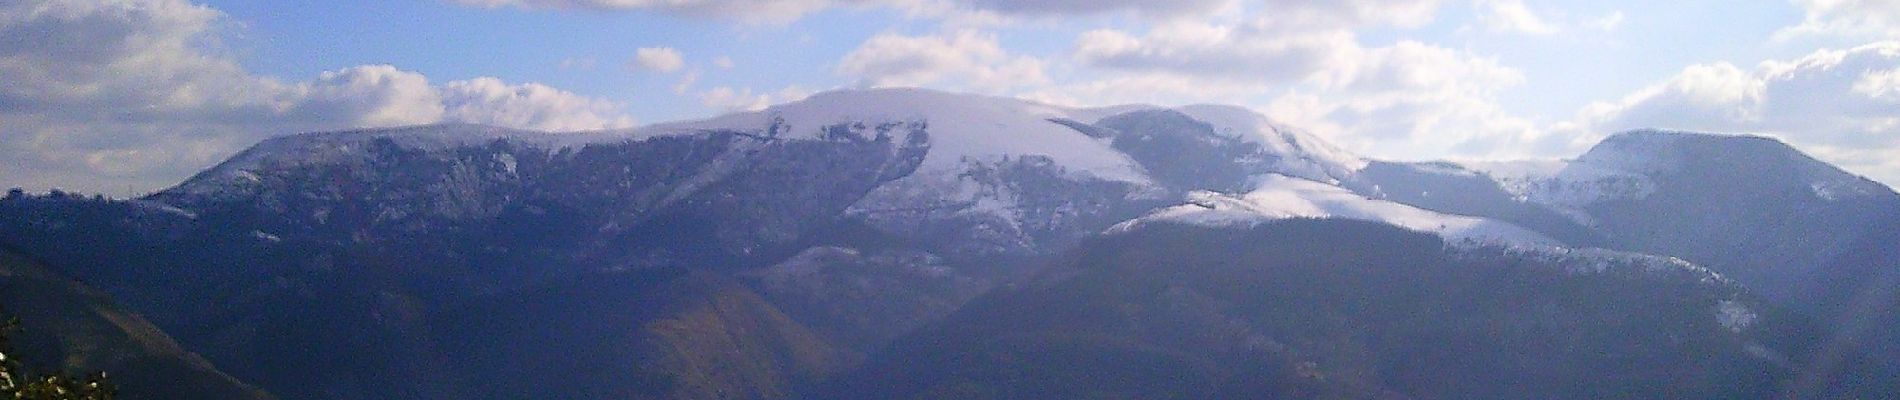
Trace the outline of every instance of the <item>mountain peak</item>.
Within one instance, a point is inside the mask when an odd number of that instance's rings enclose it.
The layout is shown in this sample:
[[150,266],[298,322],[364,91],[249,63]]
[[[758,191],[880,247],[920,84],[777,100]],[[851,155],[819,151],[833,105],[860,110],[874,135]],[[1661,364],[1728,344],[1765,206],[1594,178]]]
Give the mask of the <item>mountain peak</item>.
[[1699,170],[1702,175],[1777,182],[1787,185],[1807,187],[1823,198],[1885,194],[1892,194],[1891,190],[1880,184],[1816,159],[1777,138],[1767,136],[1706,133],[1686,131],[1654,129],[1642,129],[1622,132],[1609,136],[1580,157],[1576,162],[1650,175],[1679,173],[1684,167]]
[[1797,154],[1801,151],[1772,136],[1746,135],[1726,135],[1722,133],[1698,133],[1694,131],[1675,131],[1671,129],[1634,129],[1607,136],[1582,157],[1606,154],[1621,154],[1644,155],[1648,157],[1671,157],[1690,148],[1724,148],[1728,150],[1743,150],[1768,154]]
[[1605,138],[1604,142],[1624,140],[1670,140],[1693,139],[1730,139],[1779,141],[1769,137],[1749,134],[1721,133],[1659,128],[1637,128],[1614,133]]
[[1082,108],[1060,106],[1016,98],[946,92],[915,88],[837,89],[758,111],[733,114],[702,120],[663,124],[643,129],[634,136],[676,135],[715,130],[749,130],[776,129],[792,138],[816,137],[840,125],[862,130],[892,123],[919,123],[927,126],[931,149],[923,165],[925,169],[954,169],[967,160],[983,160],[1003,156],[1045,156],[1066,169],[1110,180],[1150,182],[1139,162],[1131,159],[1100,133],[1082,131],[1112,117],[1152,111],[1166,111],[1206,125],[1214,134],[1257,144],[1266,152],[1283,157],[1282,169],[1288,173],[1337,182],[1365,165],[1365,159],[1340,149],[1308,133],[1283,127],[1265,116],[1244,107],[1219,105],[1195,105],[1173,108],[1148,105],[1128,105]]
[[798,101],[780,104],[758,111],[736,113],[702,120],[661,124],[641,129],[633,136],[642,137],[688,134],[710,131],[753,131],[791,139],[818,139],[841,131],[868,135],[896,126],[913,126],[927,133],[930,149],[922,167],[928,170],[956,169],[967,160],[987,160],[1005,156],[1044,156],[1068,170],[1111,180],[1146,182],[1135,162],[1101,142],[1053,120],[1071,118],[1076,110],[1019,99],[911,88],[882,88],[838,90],[820,93]]

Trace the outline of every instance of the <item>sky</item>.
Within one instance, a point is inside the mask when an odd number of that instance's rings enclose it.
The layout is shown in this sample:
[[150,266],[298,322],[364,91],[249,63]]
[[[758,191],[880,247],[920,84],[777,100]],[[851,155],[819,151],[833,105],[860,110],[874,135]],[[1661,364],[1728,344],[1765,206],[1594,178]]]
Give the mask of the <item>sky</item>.
[[1627,1],[1517,0],[399,0],[386,1],[120,0],[0,0],[0,186],[132,196],[164,189],[268,137],[302,132],[462,121],[556,132],[614,129],[757,109],[837,88],[909,86],[1014,97],[1071,106],[1220,103],[1244,106],[1365,155],[1392,160],[1463,160],[1574,157],[1609,133],[1648,127],[1773,136],[1848,170],[1892,185],[1900,182],[1900,0]]

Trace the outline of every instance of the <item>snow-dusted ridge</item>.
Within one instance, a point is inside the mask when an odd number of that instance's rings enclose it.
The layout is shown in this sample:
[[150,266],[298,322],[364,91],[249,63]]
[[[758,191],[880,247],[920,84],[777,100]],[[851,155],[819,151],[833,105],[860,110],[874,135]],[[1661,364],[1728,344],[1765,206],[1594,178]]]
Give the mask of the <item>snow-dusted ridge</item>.
[[817,139],[825,127],[842,124],[919,123],[927,125],[931,148],[921,167],[925,171],[959,169],[966,160],[990,161],[1005,156],[1045,156],[1068,170],[1102,179],[1144,183],[1148,180],[1137,163],[1114,149],[1107,142],[1090,137],[1051,120],[1076,117],[1076,110],[1011,98],[956,94],[922,89],[869,89],[824,92],[799,101],[773,106],[759,111],[738,113],[703,120],[669,123],[636,129],[635,137],[688,134],[713,130],[758,130],[778,122],[784,124],[787,139]]
[[427,125],[305,133],[276,137],[260,142],[208,170],[203,171],[169,191],[200,195],[213,194],[233,186],[249,184],[257,179],[255,172],[270,166],[312,163],[338,163],[363,156],[364,147],[376,139],[387,139],[405,148],[435,150],[478,145],[500,139],[541,141],[548,143],[575,140],[563,138],[583,136],[607,138],[597,133],[549,133],[471,124],[435,124]]
[[1341,218],[1381,222],[1408,229],[1437,234],[1455,243],[1516,245],[1521,246],[1556,246],[1560,243],[1541,234],[1512,224],[1488,219],[1439,213],[1395,202],[1368,198],[1334,185],[1281,175],[1269,175],[1260,177],[1253,190],[1244,194],[1226,194],[1202,191],[1190,194],[1187,204],[1163,208],[1143,217],[1127,221],[1110,228],[1109,232],[1123,232],[1156,222],[1179,223],[1218,227],[1249,226],[1274,220],[1294,218]]
[[1553,246],[1511,246],[1500,249],[1506,253],[1521,258],[1539,260],[1559,267],[1571,274],[1598,274],[1624,271],[1630,268],[1639,268],[1640,272],[1652,274],[1669,273],[1681,273],[1695,276],[1704,283],[1723,285],[1736,285],[1733,281],[1712,270],[1679,258],[1596,248],[1572,248]]
[[[554,133],[466,124],[444,124],[297,134],[269,139],[188,181],[180,190],[197,192],[244,180],[244,175],[267,164],[314,163],[342,160],[374,138],[388,138],[405,147],[428,150],[477,145],[500,139],[554,148],[720,131],[763,133],[777,124],[781,139],[819,139],[827,127],[912,123],[926,125],[931,147],[921,170],[959,170],[967,161],[992,161],[1004,157],[1043,156],[1072,173],[1099,179],[1145,184],[1150,182],[1138,163],[1111,147],[1109,140],[1092,137],[1057,121],[1066,120],[1094,123],[1114,114],[1165,107],[1146,105],[1071,108],[1012,98],[962,94],[911,88],[833,90],[758,111],[736,113],[706,119],[663,123],[631,129]],[[1173,109],[1207,122],[1222,133],[1257,143],[1272,153],[1286,156],[1278,166],[1287,173],[1333,183],[1364,167],[1366,160],[1303,132],[1285,128],[1250,110],[1230,106],[1196,105]]]
[[1656,190],[1656,182],[1648,176],[1617,165],[1580,160],[1532,160],[1465,162],[1461,166],[1486,174],[1519,201],[1543,205],[1570,216],[1587,227],[1595,224],[1580,210],[1584,207],[1606,201],[1628,199],[1632,200],[1645,198]]
[[1236,106],[1203,104],[1180,107],[1175,110],[1213,126],[1217,133],[1249,141],[1259,145],[1270,153],[1290,156],[1279,160],[1277,168],[1287,174],[1337,185],[1368,165],[1369,161],[1363,157],[1340,148],[1307,132],[1285,127],[1252,110]]
[[955,168],[965,160],[993,159],[1000,156],[1047,156],[1060,166],[1099,178],[1132,182],[1148,182],[1139,165],[1102,140],[1087,135],[1057,121],[1070,120],[1094,124],[1110,116],[1137,111],[1171,109],[1212,125],[1218,133],[1261,145],[1269,153],[1286,156],[1279,166],[1286,173],[1334,183],[1365,167],[1369,160],[1337,147],[1309,133],[1280,125],[1263,115],[1238,106],[1201,104],[1173,108],[1143,104],[1072,108],[1014,98],[953,93],[913,88],[885,88],[837,90],[819,93],[808,98],[755,111],[737,113],[699,120],[663,123],[635,129],[542,137],[545,142],[572,144],[642,139],[658,136],[694,134],[709,131],[761,132],[776,123],[782,124],[783,139],[817,139],[827,127],[843,124],[873,126],[884,123],[924,123],[931,135],[931,149],[923,168]]
[[[624,142],[719,132],[735,132],[778,140],[830,140],[828,127],[856,127],[858,133],[884,126],[916,127],[928,136],[928,149],[915,172],[878,186],[845,211],[860,214],[925,206],[951,208],[943,215],[992,216],[1006,226],[1047,219],[1022,215],[1023,197],[1008,183],[970,179],[971,170],[1035,156],[1077,180],[1125,185],[1128,197],[1151,205],[1181,193],[1161,189],[1139,162],[1117,148],[1116,137],[1088,131],[1108,118],[1137,111],[1172,110],[1210,127],[1215,134],[1256,144],[1272,174],[1260,175],[1252,189],[1242,193],[1194,192],[1184,204],[1163,208],[1116,226],[1119,231],[1158,221],[1219,225],[1251,224],[1281,218],[1328,217],[1370,220],[1437,234],[1456,242],[1558,245],[1549,236],[1503,221],[1431,211],[1383,198],[1374,185],[1360,186],[1359,173],[1372,161],[1336,147],[1309,133],[1284,127],[1251,110],[1235,106],[1197,105],[1171,108],[1148,105],[1072,108],[1012,98],[948,93],[922,89],[837,90],[756,111],[628,129],[567,133],[552,133],[463,124],[451,124],[299,134],[267,140],[171,190],[176,193],[209,195],[258,182],[257,171],[302,163],[355,163],[368,158],[364,148],[376,140],[387,139],[404,148],[432,151],[487,145],[499,140],[550,151],[587,144]],[[1681,155],[1668,153],[1684,140],[1708,141],[1710,135],[1675,131],[1642,130],[1615,134],[1583,156],[1570,160],[1445,164],[1440,173],[1490,177],[1522,202],[1546,206],[1592,227],[1586,207],[1608,200],[1645,198],[1658,190],[1654,174],[1675,169]],[[1890,191],[1876,183],[1827,169],[1824,163],[1790,172],[1811,179],[1814,195],[1829,200]],[[1770,138],[1744,137],[1739,146],[1761,145]],[[893,139],[904,140],[906,132],[892,131]]]
[[[1551,246],[1510,246],[1496,249],[1517,259],[1536,260],[1540,264],[1553,266],[1573,275],[1620,274],[1637,274],[1649,276],[1672,276],[1693,279],[1704,285],[1721,288],[1723,297],[1715,302],[1707,314],[1715,322],[1732,333],[1741,333],[1753,327],[1760,315],[1756,310],[1759,304],[1757,299],[1746,295],[1747,291],[1742,285],[1708,268],[1679,258],[1593,248],[1570,248]],[[1778,359],[1783,357],[1754,343],[1748,343],[1749,351],[1759,357]],[[1491,253],[1483,251],[1459,253],[1467,257],[1488,257]]]
[[1500,183],[1503,188],[1524,201],[1570,210],[1609,200],[1645,198],[1656,190],[1656,184],[1648,174],[1673,168],[1672,160],[1658,153],[1670,147],[1682,132],[1632,131],[1613,135],[1585,154],[1575,159],[1555,160],[1479,161],[1461,163],[1464,167],[1485,173]]

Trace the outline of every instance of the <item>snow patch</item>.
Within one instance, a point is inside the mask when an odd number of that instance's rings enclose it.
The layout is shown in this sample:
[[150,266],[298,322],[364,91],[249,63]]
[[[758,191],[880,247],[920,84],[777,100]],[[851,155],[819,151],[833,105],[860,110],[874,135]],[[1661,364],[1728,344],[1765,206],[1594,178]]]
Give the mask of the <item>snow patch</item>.
[[1192,105],[1174,109],[1177,111],[1213,126],[1218,134],[1248,141],[1259,145],[1270,153],[1282,156],[1275,169],[1292,176],[1335,184],[1348,180],[1370,163],[1365,158],[1337,147],[1309,133],[1281,126],[1263,115],[1242,107],[1222,105]]
[[1469,169],[1457,164],[1434,162],[1420,162],[1404,164],[1419,172],[1436,175],[1473,178],[1482,176],[1479,172]]
[[930,149],[919,170],[958,170],[967,159],[986,162],[999,160],[1004,156],[1045,156],[1069,171],[1094,178],[1146,184],[1150,182],[1137,163],[1108,145],[1051,119],[1073,119],[1073,109],[1009,98],[954,94],[920,89],[871,89],[826,92],[795,102],[773,106],[760,111],[732,114],[704,120],[664,124],[643,128],[631,133],[632,138],[689,134],[714,130],[759,131],[781,121],[785,129],[780,138],[821,138],[823,127],[841,124],[924,123],[930,138]]
[[1525,259],[1536,260],[1559,266],[1567,273],[1577,275],[1600,274],[1623,268],[1642,268],[1643,272],[1655,274],[1676,273],[1686,273],[1698,276],[1701,282],[1711,284],[1726,284],[1730,282],[1718,273],[1701,266],[1679,258],[1596,248],[1572,248],[1553,246],[1518,246],[1505,249],[1506,254]]
[[166,214],[174,215],[190,219],[195,219],[199,216],[196,213],[167,204],[156,201],[141,199],[128,200],[127,203],[145,210]]
[[1739,301],[1731,300],[1722,300],[1717,304],[1716,319],[1721,325],[1733,332],[1739,333],[1752,325],[1758,319],[1758,315]]
[[505,172],[510,175],[517,175],[517,169],[518,163],[516,158],[512,154],[504,153],[500,153],[495,156],[497,162],[501,163]]
[[1824,179],[1810,184],[1810,189],[1816,197],[1831,202],[1879,195],[1885,189],[1876,184],[1856,179]]
[[1654,193],[1658,187],[1652,178],[1613,163],[1596,162],[1581,159],[1577,160],[1542,160],[1467,162],[1460,164],[1466,168],[1484,173],[1498,182],[1501,187],[1520,201],[1551,206],[1564,211],[1577,209],[1600,202],[1623,199],[1642,199]]
[[1011,221],[1019,211],[1014,193],[1005,188],[986,184],[964,174],[947,171],[921,171],[908,178],[881,185],[847,208],[849,214],[866,214],[899,213],[945,217],[955,215],[979,214],[994,215]]
[[1161,209],[1139,218],[1121,223],[1111,228],[1109,232],[1125,232],[1147,223],[1168,222],[1220,227],[1231,226],[1249,226],[1273,220],[1293,218],[1342,218],[1382,222],[1413,230],[1434,233],[1454,242],[1487,243],[1517,245],[1555,246],[1558,242],[1538,233],[1504,222],[1480,218],[1439,213],[1394,202],[1364,197],[1340,187],[1310,180],[1279,175],[1268,175],[1260,178],[1253,191],[1238,195],[1201,191],[1191,193],[1185,204]]
[[1669,171],[1679,168],[1684,157],[1680,153],[1685,139],[1702,136],[1698,134],[1678,131],[1655,130],[1639,130],[1615,134],[1605,139],[1579,157],[1576,162],[1595,166],[1601,168],[1640,174]]
[[1656,173],[1678,169],[1682,157],[1674,153],[1680,148],[1678,142],[1693,135],[1676,131],[1640,130],[1616,134],[1604,140],[1575,160],[1538,160],[1464,163],[1464,167],[1485,173],[1499,182],[1503,188],[1523,201],[1551,206],[1574,216],[1581,214],[1578,209],[1604,201],[1645,198],[1657,191],[1657,185],[1651,177]]

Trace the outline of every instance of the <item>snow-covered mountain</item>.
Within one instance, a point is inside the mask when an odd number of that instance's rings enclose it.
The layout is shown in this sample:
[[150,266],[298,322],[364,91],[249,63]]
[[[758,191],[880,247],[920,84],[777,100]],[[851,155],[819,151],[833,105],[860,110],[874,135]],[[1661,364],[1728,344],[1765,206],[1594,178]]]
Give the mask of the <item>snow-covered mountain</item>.
[[1547,207],[1608,238],[1605,247],[1682,257],[1721,271],[1774,298],[1808,306],[1820,272],[1817,268],[1840,256],[1848,246],[1878,224],[1900,216],[1900,197],[1890,188],[1812,158],[1777,140],[1755,136],[1735,136],[1661,130],[1640,130],[1614,134],[1574,160],[1472,163],[1465,165],[1492,178],[1521,201]]
[[737,113],[705,120],[661,124],[632,131],[628,136],[638,138],[671,135],[689,135],[709,131],[747,131],[782,140],[823,140],[839,137],[868,138],[897,129],[922,129],[929,134],[930,151],[919,169],[924,173],[964,169],[966,164],[995,162],[1007,157],[1040,156],[1071,173],[1099,179],[1144,183],[1149,182],[1137,163],[1108,144],[1052,120],[1073,118],[1076,110],[1007,98],[956,94],[920,89],[874,89],[823,92],[805,99],[752,112]]
[[[761,110],[696,121],[663,124],[636,130],[625,136],[638,138],[693,134],[709,131],[743,131],[784,140],[821,140],[838,137],[869,138],[906,128],[927,135],[928,154],[915,172],[876,188],[847,211],[891,232],[939,231],[929,223],[948,219],[972,226],[970,236],[999,238],[989,246],[1018,252],[1047,247],[1038,242],[1066,242],[1088,230],[1061,226],[1080,218],[1086,226],[1130,216],[1124,211],[1090,210],[1090,204],[1119,203],[1108,208],[1139,208],[1157,202],[1178,202],[1182,194],[1194,190],[1225,190],[1264,174],[1284,174],[1338,185],[1355,182],[1354,173],[1367,162],[1309,134],[1283,127],[1250,110],[1233,106],[1197,105],[1173,109],[1140,105],[1087,108],[1068,108],[1010,98],[957,94],[920,89],[837,90]],[[1224,181],[1209,181],[1208,175],[1231,175]]]
[[925,159],[921,171],[960,169],[965,163],[997,161],[1005,157],[1046,156],[1055,166],[1097,178],[1142,183],[1151,182],[1140,162],[1114,146],[1113,133],[1091,126],[1113,118],[1163,110],[1182,113],[1204,128],[1208,140],[1234,139],[1262,147],[1257,154],[1281,157],[1276,166],[1287,174],[1319,180],[1336,180],[1363,166],[1364,160],[1308,134],[1283,127],[1250,110],[1233,106],[1195,105],[1172,109],[1141,105],[1130,105],[1089,108],[1068,108],[1012,98],[948,93],[924,89],[898,88],[832,91],[758,111],[733,114],[705,120],[661,124],[635,130],[630,137],[689,134],[711,130],[750,130],[785,139],[816,139],[843,134],[865,136],[870,131],[884,131],[892,127],[913,124],[930,126],[932,152]]
[[[1237,193],[1264,176],[1295,176],[1322,185],[1363,186],[1355,174],[1367,161],[1242,109],[1216,106],[1067,108],[1014,99],[903,89],[833,91],[755,112],[624,130],[554,134],[470,125],[440,125],[299,134],[269,139],[171,189],[140,200],[91,204],[40,199],[1,206],[0,239],[76,266],[70,271],[127,301],[215,361],[288,398],[337,397],[353,384],[406,386],[426,397],[466,397],[470,390],[513,391],[507,382],[483,383],[482,354],[522,343],[466,344],[470,335],[541,341],[543,332],[482,333],[483,317],[459,311],[529,293],[582,290],[596,280],[636,289],[654,279],[690,282],[680,296],[725,295],[737,280],[748,292],[719,318],[728,323],[773,327],[752,340],[771,341],[823,333],[824,345],[799,344],[797,355],[757,376],[690,381],[691,390],[718,390],[720,382],[775,382],[761,377],[817,369],[834,357],[859,358],[893,338],[942,317],[988,289],[1032,272],[1046,259],[1114,225],[1184,201],[1197,191]],[[278,374],[299,358],[324,360],[331,347],[378,348],[374,357],[301,363],[356,367]],[[554,341],[582,343],[618,325],[543,321],[584,327]],[[338,323],[319,327],[270,316],[284,308]],[[272,351],[273,335],[313,338],[302,350]],[[555,319],[592,314],[535,309],[532,313]],[[684,366],[654,361],[638,366],[663,371]],[[111,268],[136,258],[142,269]],[[628,390],[645,388],[636,380],[617,383]],[[549,360],[546,369],[581,368]],[[715,272],[676,278],[678,270]],[[366,370],[373,378],[346,376]]]
[[[1077,109],[1008,98],[956,94],[918,89],[837,90],[758,111],[625,130],[555,134],[467,125],[440,125],[295,135],[268,140],[154,198],[187,209],[202,208],[207,202],[248,201],[277,211],[302,199],[370,200],[372,228],[426,229],[429,224],[409,221],[421,217],[476,221],[502,215],[513,201],[595,185],[642,186],[642,176],[627,176],[632,182],[559,182],[550,170],[616,168],[646,160],[613,160],[609,149],[629,149],[619,157],[677,158],[681,171],[648,171],[664,184],[632,192],[606,186],[571,195],[614,194],[593,200],[621,203],[620,218],[600,223],[611,231],[654,209],[669,207],[720,181],[753,174],[765,163],[796,169],[813,162],[835,163],[865,154],[816,154],[814,147],[862,146],[889,162],[871,180],[846,186],[869,186],[867,193],[847,193],[846,213],[886,232],[977,238],[954,242],[942,251],[974,255],[1040,255],[1160,204],[1177,203],[1194,190],[1236,191],[1264,174],[1279,174],[1364,190],[1355,173],[1368,162],[1304,132],[1286,128],[1244,108],[1206,105],[1172,109],[1140,105]],[[275,175],[332,168],[325,178],[266,183]],[[408,176],[388,168],[391,163],[430,164],[426,176]],[[321,225],[336,207],[315,205],[300,212]],[[657,149],[695,141],[718,145],[685,153]],[[332,186],[300,189],[319,193],[288,193],[289,187],[313,183]]]
[[1757,168],[1745,168],[1739,171],[1759,172],[1753,179],[1766,182],[1803,184],[1815,199],[1826,201],[1844,201],[1891,196],[1893,191],[1878,183],[1805,156],[1771,138],[1748,136],[1722,136],[1663,130],[1638,130],[1613,135],[1576,159],[1479,162],[1470,162],[1463,165],[1493,177],[1518,198],[1566,211],[1584,224],[1595,224],[1585,209],[1593,205],[1617,201],[1640,201],[1659,191],[1658,179],[1679,173],[1700,163],[1729,163],[1754,164]]
[[[45,259],[64,260],[65,272],[109,292],[240,378],[291,398],[348,398],[358,385],[399,386],[428,399],[529,393],[534,385],[494,380],[503,368],[533,368],[588,379],[593,362],[635,369],[639,379],[614,379],[604,393],[782,393],[835,367],[866,359],[891,341],[930,326],[998,288],[1020,284],[1051,268],[1075,268],[1069,253],[1094,239],[1137,237],[1166,225],[1211,235],[1291,222],[1298,232],[1339,231],[1386,235],[1389,229],[1305,221],[1314,218],[1368,221],[1447,239],[1453,248],[1407,252],[1472,256],[1453,263],[1534,263],[1573,272],[1611,271],[1627,282],[1714,282],[1700,289],[1643,288],[1644,295],[1720,287],[1723,294],[1676,310],[1706,319],[1743,289],[1795,307],[1821,309],[1865,288],[1838,282],[1891,269],[1857,257],[1883,244],[1900,209],[1900,198],[1884,186],[1847,174],[1770,139],[1654,131],[1619,133],[1574,161],[1469,163],[1379,161],[1359,156],[1243,108],[1227,106],[1069,108],[1016,99],[911,89],[831,91],[753,112],[620,130],[556,134],[470,125],[440,125],[299,134],[269,139],[169,190],[130,202],[33,197],[0,202],[0,241]],[[748,369],[715,369],[680,349],[719,349]],[[551,355],[520,354],[539,343],[564,343]],[[1439,244],[1407,234],[1397,242],[1429,247]],[[517,356],[537,357],[529,365],[495,364]],[[590,354],[589,345],[627,349],[622,353]],[[496,319],[483,309],[533,316]],[[1776,312],[1749,302],[1744,314]],[[698,341],[702,337],[731,337],[731,343]],[[338,357],[335,348],[368,349]]]
[[[1775,280],[1817,263],[1830,249],[1754,234],[1710,243],[1686,235],[1735,222],[1729,217],[1680,218],[1690,210],[1724,209],[1722,197],[1800,191],[1764,210],[1734,210],[1763,218],[1858,209],[1849,204],[1893,202],[1891,190],[1807,157],[1770,139],[1649,130],[1618,134],[1574,160],[1473,163],[1399,163],[1365,159],[1243,108],[1226,106],[1068,108],[1017,99],[912,89],[837,90],[757,111],[624,130],[555,134],[467,125],[446,125],[295,135],[267,141],[153,199],[153,203],[195,212],[235,202],[317,227],[346,225],[356,239],[412,234],[466,222],[545,219],[551,210],[571,209],[574,236],[644,235],[641,227],[682,215],[717,213],[710,240],[730,258],[763,265],[802,250],[821,220],[840,218],[900,241],[930,244],[930,252],[959,259],[1047,255],[1114,225],[1124,228],[1159,220],[1212,223],[1300,217],[1341,217],[1382,221],[1459,240],[1596,247],[1675,255],[1711,264],[1749,264],[1729,271],[1745,281]],[[614,245],[618,239],[587,239],[596,242],[573,251],[621,269],[679,261]],[[1810,222],[1793,235],[1834,244],[1851,235]],[[1719,257],[1733,247],[1774,249],[1775,257],[1740,262]],[[257,230],[270,237],[324,235],[291,225]],[[1709,189],[1691,199],[1669,199],[1677,188]],[[328,221],[343,210],[358,214],[354,223]],[[1705,165],[1739,162],[1747,165],[1710,169]]]

